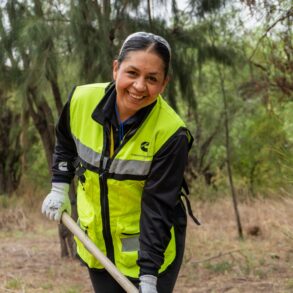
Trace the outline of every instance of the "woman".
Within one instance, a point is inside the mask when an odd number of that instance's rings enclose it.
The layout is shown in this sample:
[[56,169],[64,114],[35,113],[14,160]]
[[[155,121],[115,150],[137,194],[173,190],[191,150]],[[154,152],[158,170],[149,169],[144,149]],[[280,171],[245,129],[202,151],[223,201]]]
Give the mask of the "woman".
[[[75,174],[79,177],[77,195],[78,221],[80,226],[92,240],[118,268],[127,277],[143,292],[172,292],[176,281],[182,260],[184,248],[186,223],[186,214],[181,199],[181,189],[183,182],[183,175],[192,138],[184,123],[160,96],[168,82],[168,72],[171,55],[171,50],[167,41],[161,37],[150,33],[140,32],[131,35],[124,41],[117,59],[113,64],[113,82],[80,86],[75,88],[64,108],[56,129],[57,141],[54,154],[52,189],[43,202],[42,211],[49,218],[59,221],[63,210],[72,211],[68,195],[69,185]],[[76,238],[78,255],[87,266],[95,292],[124,292],[105,270],[102,266],[84,247]]]

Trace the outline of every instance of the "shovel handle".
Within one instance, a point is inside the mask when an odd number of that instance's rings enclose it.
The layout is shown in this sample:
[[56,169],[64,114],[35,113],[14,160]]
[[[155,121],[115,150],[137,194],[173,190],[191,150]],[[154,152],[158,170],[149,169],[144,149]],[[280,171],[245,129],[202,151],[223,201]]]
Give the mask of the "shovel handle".
[[138,293],[138,290],[115,266],[98,248],[90,239],[80,228],[72,218],[64,211],[61,218],[62,223],[80,240],[87,249],[105,268],[111,275],[120,285],[126,292],[131,293]]

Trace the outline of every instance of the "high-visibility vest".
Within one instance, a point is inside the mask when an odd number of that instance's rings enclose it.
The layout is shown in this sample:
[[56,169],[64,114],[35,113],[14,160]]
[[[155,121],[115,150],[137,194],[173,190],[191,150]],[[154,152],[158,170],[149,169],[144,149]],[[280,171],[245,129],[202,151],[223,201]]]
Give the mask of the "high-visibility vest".
[[[105,128],[92,118],[92,114],[104,95],[107,84],[92,84],[77,87],[74,92],[70,104],[70,125],[72,136],[75,142],[79,158],[86,169],[83,182],[79,182],[77,190],[77,202],[79,225],[102,252],[110,258],[124,275],[135,278],[139,277],[139,268],[137,264],[139,244],[141,199],[145,182],[149,173],[153,157],[170,137],[181,127],[185,127],[184,123],[171,107],[159,95],[155,105],[142,124],[128,141],[122,143],[121,147],[110,157],[104,156],[105,142]],[[82,260],[91,268],[103,269],[103,267],[83,245],[79,240],[75,239],[77,243],[77,251]],[[173,226],[171,231],[171,239],[164,254],[164,262],[158,272],[163,272],[173,261],[176,255],[176,248]]]

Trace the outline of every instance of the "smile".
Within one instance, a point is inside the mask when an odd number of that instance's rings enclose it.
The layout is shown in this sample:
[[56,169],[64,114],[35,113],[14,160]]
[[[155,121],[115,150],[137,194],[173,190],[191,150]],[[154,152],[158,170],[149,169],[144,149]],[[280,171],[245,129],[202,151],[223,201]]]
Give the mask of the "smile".
[[136,95],[134,94],[129,92],[129,96],[133,99],[138,100],[138,101],[143,99],[147,96],[138,95]]

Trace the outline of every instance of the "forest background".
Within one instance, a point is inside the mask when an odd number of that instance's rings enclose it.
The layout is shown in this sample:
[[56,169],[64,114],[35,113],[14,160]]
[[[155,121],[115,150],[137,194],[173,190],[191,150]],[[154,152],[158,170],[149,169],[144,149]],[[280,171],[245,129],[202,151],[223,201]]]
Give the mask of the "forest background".
[[[195,139],[186,175],[191,191],[192,203],[201,216],[206,205],[227,209],[226,214],[230,213],[235,226],[230,233],[244,240],[249,234],[256,236],[263,235],[263,227],[252,222],[250,227],[243,225],[240,205],[255,203],[264,200],[263,205],[284,204],[288,209],[282,215],[292,214],[293,152],[293,84],[292,3],[288,0],[245,0],[241,1],[207,0],[149,0],[142,1],[106,0],[102,1],[54,0],[1,0],[0,6],[0,228],[4,231],[13,229],[6,222],[14,222],[18,229],[24,226],[17,219],[11,220],[15,214],[24,221],[32,222],[31,214],[40,221],[39,204],[50,189],[50,171],[52,154],[55,142],[54,127],[70,92],[74,85],[112,80],[112,64],[125,37],[134,31],[149,31],[163,36],[169,41],[172,48],[172,64],[171,79],[164,96],[185,120]],[[63,236],[63,227],[58,227],[62,256],[72,254],[72,249]],[[223,273],[230,272],[229,262],[223,261],[220,268],[211,266],[210,270]],[[292,244],[293,234],[292,228],[285,229],[286,239]],[[293,278],[286,277],[284,288],[293,288]],[[292,249],[288,262],[292,274]],[[22,229],[32,229],[29,224]],[[252,208],[250,213],[255,214],[256,210]],[[272,208],[272,214],[278,208]]]

